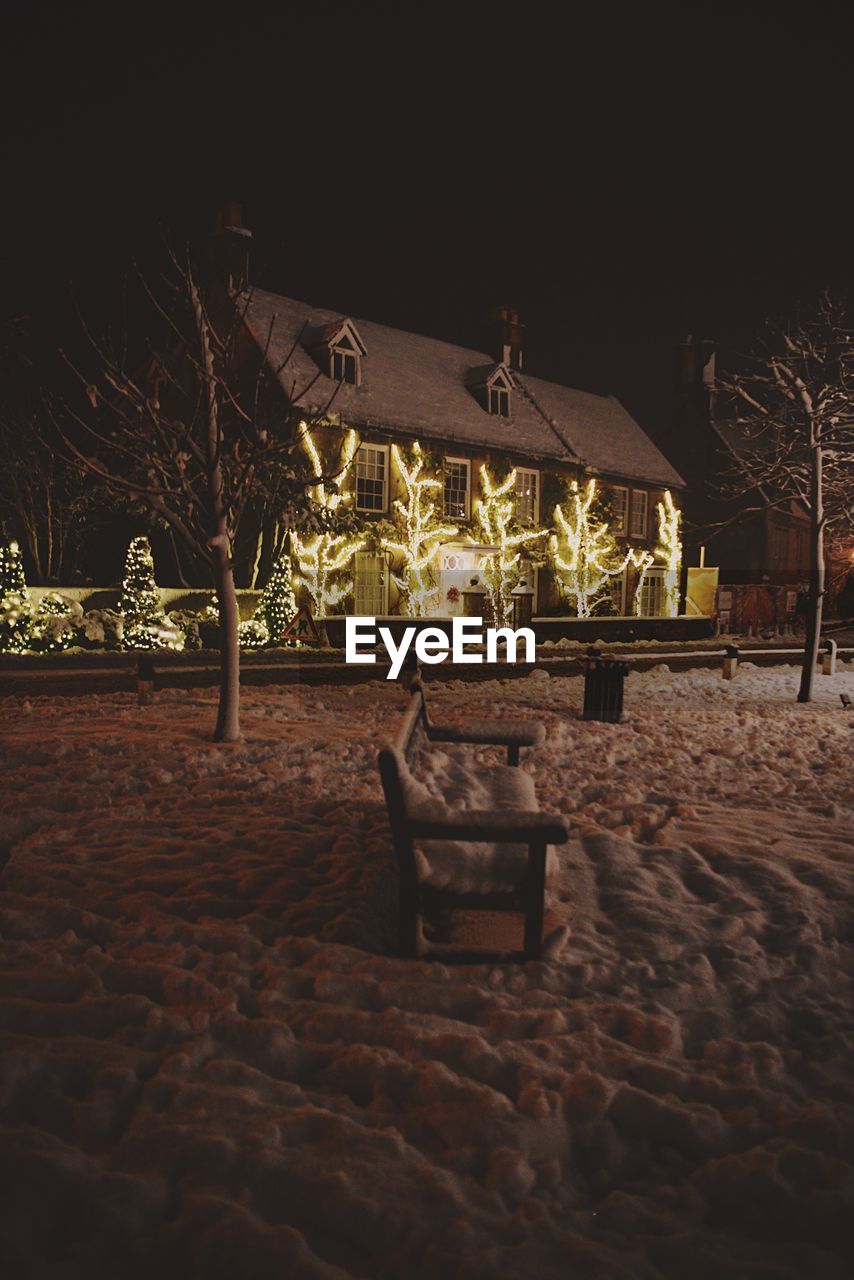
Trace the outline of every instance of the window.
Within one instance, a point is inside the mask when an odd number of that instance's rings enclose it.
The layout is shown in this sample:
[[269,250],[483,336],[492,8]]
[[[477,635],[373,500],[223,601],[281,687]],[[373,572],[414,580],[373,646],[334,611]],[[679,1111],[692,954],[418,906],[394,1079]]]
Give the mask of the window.
[[467,459],[445,458],[444,463],[444,514],[448,517],[465,520],[469,518],[470,463]]
[[647,570],[640,589],[639,610],[641,616],[652,616],[656,617],[664,615],[665,591],[665,570],[661,568],[652,568]]
[[388,456],[388,445],[362,445],[359,449],[356,461],[356,509],[363,511],[385,512],[387,508]]
[[631,495],[630,526],[629,532],[632,537],[643,538],[647,537],[648,513],[648,495],[646,491],[633,489]]
[[628,530],[628,488],[621,486],[614,486],[611,491],[613,500],[614,522],[613,533],[618,534],[626,534]]
[[357,553],[355,557],[354,570],[354,613],[360,616],[384,616],[387,612],[387,579],[386,564],[383,557],[364,553]]
[[535,524],[538,518],[538,484],[539,472],[531,470],[516,468],[516,475],[514,501],[514,515],[521,524]]
[[778,569],[784,568],[786,564],[788,547],[788,530],[780,527],[774,527],[772,531],[772,567]]
[[626,615],[626,596],[627,574],[625,568],[619,573],[609,577],[607,583],[612,607],[615,614],[622,617]]
[[509,417],[509,392],[506,388],[499,386],[491,386],[488,390],[488,403],[489,413],[500,416]]
[[332,377],[334,381],[347,383],[353,385],[358,385],[358,362],[355,352],[335,348],[332,352]]

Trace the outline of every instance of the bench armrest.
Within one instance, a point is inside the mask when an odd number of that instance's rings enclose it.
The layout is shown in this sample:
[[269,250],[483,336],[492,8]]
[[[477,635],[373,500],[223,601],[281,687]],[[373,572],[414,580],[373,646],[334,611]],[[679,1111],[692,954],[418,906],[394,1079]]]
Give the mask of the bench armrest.
[[460,724],[430,724],[427,732],[430,740],[440,742],[534,747],[539,745],[545,740],[545,727],[537,721],[475,720]]
[[440,840],[466,840],[472,842],[494,843],[505,842],[535,844],[563,844],[569,839],[569,828],[561,816],[542,812],[508,809],[504,810],[448,810],[443,817],[435,819],[409,818],[409,825],[413,838]]

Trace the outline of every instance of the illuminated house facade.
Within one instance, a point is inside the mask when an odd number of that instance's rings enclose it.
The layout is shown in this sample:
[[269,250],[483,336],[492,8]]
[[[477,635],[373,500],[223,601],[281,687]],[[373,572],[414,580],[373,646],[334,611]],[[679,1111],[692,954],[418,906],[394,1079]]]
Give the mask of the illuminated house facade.
[[[457,531],[446,538],[437,557],[439,595],[428,612],[451,614],[463,608],[453,589],[471,578],[477,569],[475,512],[483,494],[484,474],[506,478],[516,528],[544,533],[522,545],[531,555],[525,578],[534,591],[534,613],[566,613],[547,552],[554,507],[566,483],[594,480],[610,507],[609,528],[625,553],[647,551],[651,561],[659,536],[657,507],[669,490],[678,504],[683,480],[619,402],[530,376],[523,368],[520,324],[506,309],[496,317],[496,343],[493,352],[477,351],[316,307],[259,289],[242,295],[246,326],[279,384],[284,400],[311,415],[323,413],[339,443],[346,429],[356,432],[353,462],[340,482],[355,510],[369,522],[389,519],[395,500],[407,498],[400,454],[418,444],[440,484],[430,492],[439,522]],[[401,611],[394,553],[375,547],[357,552],[350,568],[355,587],[339,610],[378,615]],[[641,574],[633,561],[607,582],[612,613],[658,615],[667,612],[661,557]]]

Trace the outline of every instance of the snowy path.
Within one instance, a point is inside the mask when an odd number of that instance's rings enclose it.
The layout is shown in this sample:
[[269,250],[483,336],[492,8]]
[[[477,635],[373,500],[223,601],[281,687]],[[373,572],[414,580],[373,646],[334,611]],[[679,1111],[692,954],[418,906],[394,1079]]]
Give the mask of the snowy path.
[[0,1273],[18,1277],[291,1277],[381,1280],[503,1277],[844,1280],[853,1269],[854,1123],[851,896],[854,885],[854,713],[841,710],[839,691],[854,695],[854,673],[818,679],[816,704],[795,704],[796,672],[744,667],[730,686],[714,671],[633,674],[621,727],[580,722],[580,681],[548,678],[434,687],[436,715],[536,715],[549,724],[548,746],[528,757],[542,803],[572,816],[575,837],[563,853],[572,939],[553,964],[451,968],[391,958],[396,883],[373,756],[402,703],[396,686],[246,689],[243,744],[207,743],[213,707],[208,692],[167,691],[145,712],[121,695],[1,704],[4,801],[0,847],[11,855],[0,885],[0,1160],[16,1171],[0,1202]]

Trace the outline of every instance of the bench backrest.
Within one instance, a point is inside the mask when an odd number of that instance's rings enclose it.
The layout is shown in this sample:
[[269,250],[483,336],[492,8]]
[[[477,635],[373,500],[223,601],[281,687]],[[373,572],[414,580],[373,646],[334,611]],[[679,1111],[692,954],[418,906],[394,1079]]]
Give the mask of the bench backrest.
[[423,691],[420,685],[412,685],[409,702],[392,740],[379,751],[378,762],[393,839],[402,881],[412,885],[417,878],[412,839],[410,832],[406,781],[410,762],[416,750],[419,739],[427,734],[428,724]]

